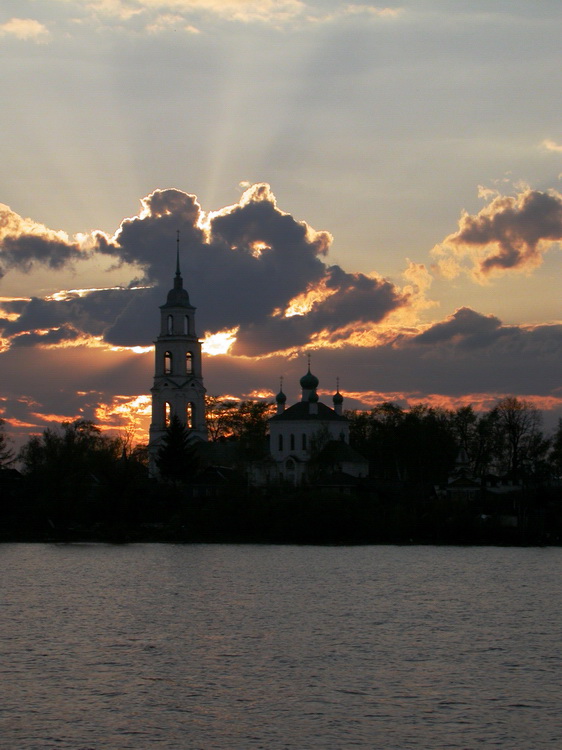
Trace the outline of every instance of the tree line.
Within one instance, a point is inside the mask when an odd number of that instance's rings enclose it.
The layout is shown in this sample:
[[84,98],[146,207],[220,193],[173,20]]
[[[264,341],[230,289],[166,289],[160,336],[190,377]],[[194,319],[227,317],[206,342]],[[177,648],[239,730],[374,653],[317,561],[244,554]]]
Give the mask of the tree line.
[[[473,477],[482,477],[491,473],[522,482],[538,482],[562,475],[562,419],[552,435],[545,435],[542,428],[542,415],[529,401],[510,396],[502,399],[489,411],[478,414],[471,405],[452,410],[421,404],[405,409],[392,402],[385,402],[367,411],[346,411],[350,424],[350,444],[370,462],[370,475],[382,479],[416,483],[444,481],[452,471],[461,450]],[[0,467],[8,467],[18,461],[23,474],[38,476],[46,486],[53,480],[59,488],[89,476],[107,476],[117,465],[135,465],[140,474],[147,465],[147,445],[133,443],[130,434],[109,435],[89,420],[66,422],[30,437],[17,454],[11,448],[6,434],[4,421],[0,419]],[[239,462],[260,460],[268,454],[267,434],[268,420],[275,412],[274,404],[264,401],[231,401],[212,396],[207,398],[207,425],[209,441],[236,444]],[[174,464],[190,454],[188,435],[178,420],[172,420],[164,440],[160,458],[164,475],[173,475]]]
[[[88,419],[66,422],[30,437],[16,456],[0,420],[0,540],[85,538],[118,540],[147,539],[191,541],[408,542],[413,540],[466,543],[512,539],[506,530],[485,528],[479,519],[489,513],[487,504],[454,503],[431,493],[431,486],[444,483],[454,470],[460,450],[471,476],[506,475],[526,489],[518,502],[522,515],[533,519],[530,539],[543,539],[547,528],[557,539],[562,533],[562,503],[557,483],[562,473],[562,421],[551,436],[544,435],[540,414],[529,402],[512,397],[500,400],[493,409],[480,414],[469,406],[450,411],[421,404],[408,409],[386,402],[368,411],[349,411],[351,445],[369,461],[372,478],[352,497],[317,489],[251,488],[245,480],[229,479],[221,495],[206,498],[189,492],[191,483],[205,471],[205,455],[194,451],[184,427],[173,419],[163,441],[158,459],[163,482],[149,479],[147,445],[133,445],[129,435],[109,435]],[[231,402],[215,398],[209,400],[209,441],[225,449],[241,475],[245,464],[267,456],[267,421],[274,411],[274,404],[262,401]],[[17,460],[20,473],[8,470]]]
[[367,412],[359,411],[346,413],[350,420],[350,438],[352,445],[370,461],[371,473],[381,478],[422,483],[444,481],[453,470],[461,449],[472,476],[480,478],[490,474],[509,476],[512,481],[537,483],[562,474],[562,419],[552,437],[545,435],[542,428],[542,415],[529,401],[510,396],[502,399],[489,411],[478,414],[471,405],[449,410],[420,404],[406,410],[390,402],[381,404]]

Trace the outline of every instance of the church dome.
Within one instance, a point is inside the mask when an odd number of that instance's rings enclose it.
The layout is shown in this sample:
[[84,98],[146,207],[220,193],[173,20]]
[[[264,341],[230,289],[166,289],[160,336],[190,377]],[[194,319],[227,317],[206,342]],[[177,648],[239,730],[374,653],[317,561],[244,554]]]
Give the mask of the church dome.
[[188,293],[186,289],[184,289],[182,285],[176,283],[172,289],[168,292],[166,304],[167,306],[184,307],[191,307]]
[[332,400],[333,400],[334,405],[341,405],[343,402],[343,397],[339,391],[339,389],[334,395]]
[[282,389],[276,396],[275,399],[278,404],[282,404],[286,403],[287,399],[287,396],[283,393]]
[[300,380],[300,385],[302,389],[307,390],[315,390],[318,386],[319,382],[318,378],[311,373],[309,367],[307,372]]

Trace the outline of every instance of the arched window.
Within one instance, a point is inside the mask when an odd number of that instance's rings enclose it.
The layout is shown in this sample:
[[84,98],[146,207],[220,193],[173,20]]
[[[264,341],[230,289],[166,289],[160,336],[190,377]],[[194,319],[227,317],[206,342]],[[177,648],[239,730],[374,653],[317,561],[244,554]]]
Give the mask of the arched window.
[[165,402],[164,407],[164,424],[166,428],[169,427],[171,420],[171,406],[169,402]]
[[167,319],[167,332],[169,335],[173,334],[173,316],[168,314]]
[[189,402],[186,409],[186,425],[188,429],[193,429],[194,425],[195,407],[193,403]]
[[281,434],[279,434],[278,439],[278,449],[279,451],[283,451],[283,435]]
[[290,450],[295,450],[295,438],[294,434],[291,434],[290,437]]
[[164,373],[167,374],[171,374],[172,372],[172,354],[170,351],[166,351],[164,355]]
[[303,451],[307,449],[307,437],[306,433],[303,433],[302,436],[302,449]]
[[186,372],[187,374],[191,374],[193,370],[193,356],[191,352],[187,352],[186,355]]
[[184,328],[183,333],[185,334],[189,334],[189,317],[190,316],[186,315],[184,317]]

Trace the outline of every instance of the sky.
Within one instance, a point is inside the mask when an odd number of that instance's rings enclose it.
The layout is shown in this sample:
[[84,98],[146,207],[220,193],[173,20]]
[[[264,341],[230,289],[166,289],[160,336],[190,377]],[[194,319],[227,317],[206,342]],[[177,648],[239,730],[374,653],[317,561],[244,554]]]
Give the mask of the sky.
[[345,408],[369,409],[381,402],[489,409],[504,395],[517,395],[541,409],[550,430],[562,414],[562,316],[560,305],[562,220],[561,5],[559,0],[410,0],[382,4],[328,0],[3,0],[0,10],[0,80],[3,91],[0,190],[0,415],[15,443],[66,420],[93,419],[100,427],[146,439],[159,311],[173,280],[178,229],[184,283],[197,310],[197,332],[204,342],[204,380],[209,395],[272,399],[281,379],[289,401],[296,400],[309,355],[322,399],[328,401],[339,380]]

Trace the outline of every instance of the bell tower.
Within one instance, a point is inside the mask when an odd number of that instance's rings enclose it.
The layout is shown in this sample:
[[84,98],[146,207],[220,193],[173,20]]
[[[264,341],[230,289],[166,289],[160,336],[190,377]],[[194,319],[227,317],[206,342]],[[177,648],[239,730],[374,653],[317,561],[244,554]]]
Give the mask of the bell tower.
[[190,432],[190,437],[207,441],[207,432],[205,418],[205,389],[203,385],[201,343],[195,331],[195,308],[190,304],[188,292],[183,287],[179,258],[179,230],[177,236],[176,269],[173,288],[168,292],[166,304],[160,306],[161,316],[160,332],[155,342],[155,371],[152,392],[152,419],[149,435],[149,471],[152,477],[157,475],[156,461],[161,440],[172,417],[177,416]]

